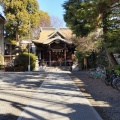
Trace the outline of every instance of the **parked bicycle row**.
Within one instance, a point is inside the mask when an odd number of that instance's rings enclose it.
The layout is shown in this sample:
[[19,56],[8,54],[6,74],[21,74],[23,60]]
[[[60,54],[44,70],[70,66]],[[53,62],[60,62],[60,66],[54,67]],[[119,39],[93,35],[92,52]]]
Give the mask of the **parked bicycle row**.
[[120,75],[116,73],[114,69],[110,70],[104,69],[106,68],[100,69],[102,68],[98,67],[95,69],[90,69],[87,74],[88,76],[89,77],[95,79],[99,79],[103,82],[108,86],[110,85],[114,88],[118,90],[120,93]]

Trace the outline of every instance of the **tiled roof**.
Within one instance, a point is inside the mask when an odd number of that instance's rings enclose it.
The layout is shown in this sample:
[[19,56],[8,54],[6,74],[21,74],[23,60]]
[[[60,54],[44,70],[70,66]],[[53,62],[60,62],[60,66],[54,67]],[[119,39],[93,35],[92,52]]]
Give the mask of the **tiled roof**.
[[[52,28],[46,27],[48,28],[42,28],[41,31],[40,36],[38,40],[33,40],[33,42],[46,44],[50,43],[56,39],[54,38],[59,39],[67,43],[71,44],[73,42],[71,41],[72,35],[72,31],[68,28],[63,28],[55,29],[57,28]],[[57,33],[61,34],[58,36],[53,36]]]

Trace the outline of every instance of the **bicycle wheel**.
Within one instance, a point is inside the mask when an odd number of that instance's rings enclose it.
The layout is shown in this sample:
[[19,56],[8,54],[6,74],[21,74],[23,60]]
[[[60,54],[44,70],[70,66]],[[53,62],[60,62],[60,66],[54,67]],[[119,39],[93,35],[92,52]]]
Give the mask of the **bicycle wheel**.
[[93,71],[89,71],[87,74],[87,75],[89,78],[93,78]]
[[120,93],[120,81],[119,79],[116,83],[116,88]]
[[118,78],[116,78],[111,81],[111,86],[114,88],[116,88],[116,83],[118,80]]
[[91,77],[91,71],[88,71],[87,76],[90,77]]
[[105,83],[107,86],[110,85],[110,80],[109,79],[105,79]]

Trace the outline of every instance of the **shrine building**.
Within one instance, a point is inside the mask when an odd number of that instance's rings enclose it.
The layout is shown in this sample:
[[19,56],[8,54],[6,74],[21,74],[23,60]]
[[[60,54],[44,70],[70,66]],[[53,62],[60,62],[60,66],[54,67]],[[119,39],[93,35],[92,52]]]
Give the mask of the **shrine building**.
[[52,28],[41,28],[40,36],[38,40],[33,40],[32,43],[34,43],[35,47],[35,53],[38,57],[38,59],[40,64],[44,63],[48,66],[68,66],[72,65],[74,58],[75,45],[74,44],[72,41],[72,39],[73,35],[71,30],[67,28],[58,28],[60,29]]

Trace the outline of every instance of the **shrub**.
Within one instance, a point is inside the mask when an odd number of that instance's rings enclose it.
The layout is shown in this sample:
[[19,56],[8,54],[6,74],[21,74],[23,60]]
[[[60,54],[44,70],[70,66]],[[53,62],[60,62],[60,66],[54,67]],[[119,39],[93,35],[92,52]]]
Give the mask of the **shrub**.
[[[16,58],[14,62],[15,66],[17,66],[18,68],[18,66],[23,68],[24,70],[28,71],[29,58],[29,54],[26,52],[24,52],[17,57]],[[36,56],[34,54],[30,53],[30,69],[31,71],[35,69],[36,60]]]
[[120,74],[120,65],[116,65],[114,68],[116,73],[119,74]]
[[120,74],[120,65],[117,65],[113,67],[109,67],[108,70],[110,70],[114,69],[117,74]]
[[6,66],[5,69],[5,71],[14,71],[14,66]]

